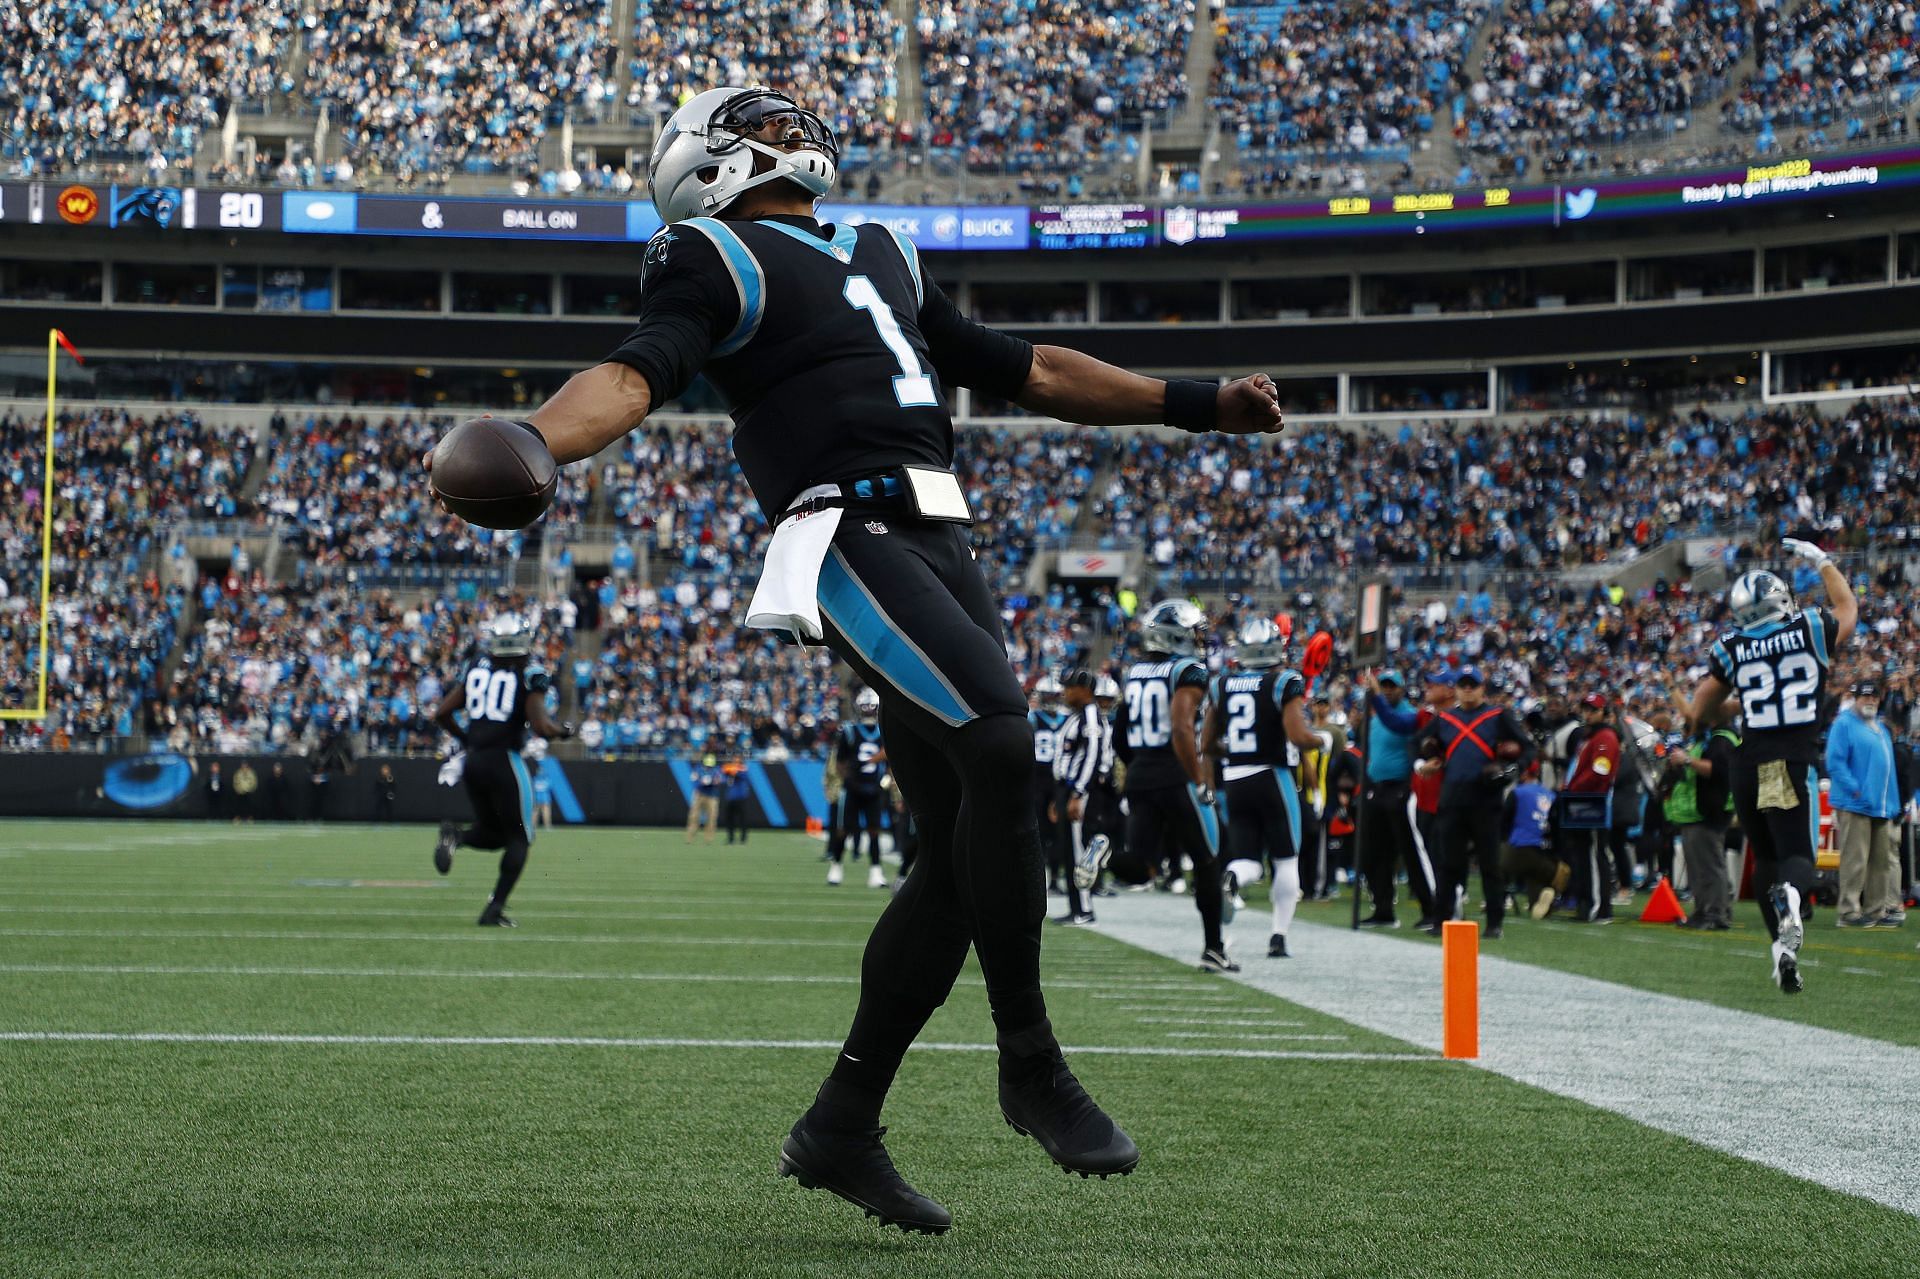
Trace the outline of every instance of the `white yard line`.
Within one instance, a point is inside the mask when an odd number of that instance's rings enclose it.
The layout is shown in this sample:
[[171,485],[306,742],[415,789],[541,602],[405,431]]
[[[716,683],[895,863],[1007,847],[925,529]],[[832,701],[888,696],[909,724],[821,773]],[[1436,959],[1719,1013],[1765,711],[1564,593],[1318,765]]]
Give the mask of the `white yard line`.
[[[678,1048],[750,1050],[787,1049],[821,1051],[841,1049],[840,1040],[799,1040],[639,1037],[403,1035],[183,1032],[0,1031],[0,1043],[101,1043],[346,1046],[513,1047],[555,1047],[645,1049]],[[1066,1052],[1079,1056],[1113,1056],[1282,1060],[1407,1062],[1445,1065],[1443,1060],[1428,1053],[1382,1053],[1215,1048],[1147,1045],[1067,1046]],[[914,1052],[998,1053],[994,1044],[919,1042],[912,1047]]]
[[[422,968],[319,966],[51,963],[0,963],[0,973],[19,975],[70,975],[460,980],[512,980],[658,983],[667,985],[711,983],[751,985],[818,984],[858,986],[858,975],[776,974],[764,973],[742,974],[528,970],[483,970]],[[1048,980],[1048,989],[1103,990],[1111,983],[1073,980]],[[958,984],[979,989],[985,985],[979,977],[964,973]],[[1298,1025],[1289,1022],[1247,1024]]]
[[862,949],[866,940],[680,936],[659,934],[554,936],[495,929],[424,933],[333,931],[48,929],[0,928],[0,936],[59,938],[125,939],[280,940],[319,941],[520,944],[729,946],[747,949],[761,946]]
[[[335,907],[324,908],[215,905],[191,906],[152,904],[141,906],[55,905],[0,905],[0,914],[100,915],[129,915],[150,918],[209,916],[247,916],[319,919],[402,918],[426,922],[445,917],[438,914],[445,904],[437,902],[408,909]],[[861,922],[858,917],[767,914],[660,912],[629,910],[587,912],[538,910],[538,920],[674,922],[746,922],[844,926]]]
[[[1920,1108],[1905,1101],[1920,1095],[1920,1050],[1507,960],[1483,950],[1481,961],[1482,1069],[1622,1115],[1674,1135],[1906,1212],[1920,1215]],[[1288,960],[1249,959],[1237,982],[1421,1047],[1438,1049],[1441,1035],[1439,947],[1301,922],[1294,933],[1296,956]],[[1180,960],[1191,955],[1191,916],[1157,901],[1121,898],[1104,906],[1096,931]],[[1267,932],[1264,918],[1235,929],[1238,953],[1253,955]],[[1756,945],[1750,971],[1756,985],[1768,983],[1766,950]],[[1804,999],[1819,999],[1818,979],[1810,976]]]

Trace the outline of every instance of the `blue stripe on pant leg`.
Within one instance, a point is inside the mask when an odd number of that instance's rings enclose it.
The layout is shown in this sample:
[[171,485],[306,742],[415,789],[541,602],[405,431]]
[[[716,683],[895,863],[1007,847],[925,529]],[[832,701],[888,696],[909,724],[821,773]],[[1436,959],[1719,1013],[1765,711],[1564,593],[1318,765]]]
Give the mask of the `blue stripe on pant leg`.
[[533,791],[530,778],[521,756],[518,752],[509,752],[509,763],[515,777],[521,801],[521,814],[523,831],[529,843],[533,840],[534,829],[533,812]]
[[[1818,777],[1817,768],[1809,766],[1807,776],[1809,801],[1810,841],[1810,858],[1817,872],[1817,862],[1820,845],[1820,819]],[[1819,624],[1816,619],[1814,625],[1817,630]],[[1871,852],[1871,836],[1869,842],[1869,852]]]
[[1212,806],[1201,804],[1198,797],[1197,787],[1189,783],[1186,788],[1190,801],[1193,805],[1199,821],[1201,832],[1208,846],[1209,853],[1217,858],[1220,850],[1218,817]]
[[1297,856],[1300,851],[1301,829],[1301,819],[1298,795],[1291,776],[1286,770],[1277,768],[1274,771],[1275,781],[1281,793],[1288,819],[1292,853]]
[[860,656],[904,695],[948,725],[957,727],[977,717],[914,642],[892,620],[848,568],[836,548],[822,564],[817,596],[822,610]]

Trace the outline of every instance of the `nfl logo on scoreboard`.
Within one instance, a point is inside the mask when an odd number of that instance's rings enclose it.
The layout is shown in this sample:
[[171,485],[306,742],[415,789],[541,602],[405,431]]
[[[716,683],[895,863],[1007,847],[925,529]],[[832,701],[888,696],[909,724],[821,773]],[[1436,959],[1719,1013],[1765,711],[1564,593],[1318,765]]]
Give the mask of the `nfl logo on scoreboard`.
[[1197,232],[1197,215],[1194,209],[1183,206],[1176,206],[1168,209],[1164,215],[1163,232],[1165,240],[1171,245],[1183,245],[1195,240]]

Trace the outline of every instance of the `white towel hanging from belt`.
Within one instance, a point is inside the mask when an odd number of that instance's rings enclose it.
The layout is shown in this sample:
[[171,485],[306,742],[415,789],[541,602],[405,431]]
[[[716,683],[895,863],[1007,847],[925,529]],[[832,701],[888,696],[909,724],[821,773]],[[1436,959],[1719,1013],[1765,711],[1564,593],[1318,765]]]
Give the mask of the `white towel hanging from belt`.
[[[818,609],[818,585],[820,572],[844,512],[840,506],[824,506],[788,515],[776,526],[766,556],[761,576],[748,607],[746,626],[787,633],[801,644],[821,644],[825,636]],[[798,506],[820,497],[838,497],[840,486],[827,483],[807,490],[794,499],[792,506]]]

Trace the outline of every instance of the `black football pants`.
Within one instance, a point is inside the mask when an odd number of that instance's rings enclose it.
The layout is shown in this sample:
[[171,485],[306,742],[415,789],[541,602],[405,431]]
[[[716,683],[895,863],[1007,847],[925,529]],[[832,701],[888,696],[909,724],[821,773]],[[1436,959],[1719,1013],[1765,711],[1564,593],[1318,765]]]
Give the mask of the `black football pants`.
[[460,831],[461,845],[486,850],[501,850],[502,856],[496,887],[491,900],[493,905],[502,908],[525,866],[531,841],[533,804],[531,780],[517,751],[486,749],[467,752],[462,778],[475,812],[475,824]]
[[962,527],[847,512],[822,571],[818,595],[830,645],[882,699],[881,725],[891,771],[914,818],[919,838],[917,860],[876,924],[863,957],[860,1001],[833,1082],[884,1094],[906,1049],[951,990],[971,946],[978,955],[995,1024],[1003,1036],[1031,1030],[1046,1018],[1039,971],[1046,874],[1035,814],[1033,735],[1023,691],[1008,662],[997,609]]
[[1803,910],[1810,906],[1817,875],[1814,858],[1818,842],[1819,813],[1813,766],[1789,763],[1784,766],[1796,800],[1795,808],[1759,808],[1759,764],[1746,762],[1736,754],[1731,779],[1735,810],[1755,857],[1754,884],[1763,918],[1771,937],[1778,938],[1779,922],[1770,889],[1789,882],[1800,892]]
[[856,860],[859,853],[860,832],[864,830],[867,837],[869,858],[872,865],[880,865],[880,850],[879,839],[882,817],[882,796],[879,790],[864,791],[855,789],[844,792],[841,803],[842,838],[834,842],[830,849],[834,863],[841,862],[847,845],[851,845]]
[[1375,914],[1383,919],[1396,917],[1396,877],[1401,865],[1406,868],[1411,892],[1418,901],[1424,919],[1437,918],[1436,904],[1437,878],[1424,846],[1415,837],[1410,787],[1406,781],[1380,781],[1368,783],[1364,792],[1363,846],[1361,859]]

